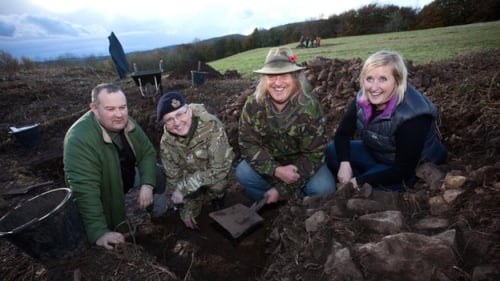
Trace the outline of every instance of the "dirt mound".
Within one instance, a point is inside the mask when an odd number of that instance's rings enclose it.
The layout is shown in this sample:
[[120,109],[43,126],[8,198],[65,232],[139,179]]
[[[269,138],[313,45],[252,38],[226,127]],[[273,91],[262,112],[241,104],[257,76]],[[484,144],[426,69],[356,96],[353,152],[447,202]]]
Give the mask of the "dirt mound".
[[191,71],[195,71],[204,72],[206,77],[208,78],[215,79],[220,79],[224,78],[224,76],[216,70],[211,67],[211,66],[205,63],[199,62],[200,63],[186,64],[177,68],[169,74],[169,78],[172,79],[191,79]]
[[[457,58],[449,61],[415,66],[409,61],[410,82],[437,105],[441,113],[439,128],[450,153],[446,164],[438,167],[422,167],[418,172],[421,179],[413,190],[401,193],[374,192],[368,185],[358,192],[346,186],[328,198],[311,198],[263,208],[264,223],[238,241],[233,241],[211,221],[206,212],[199,218],[201,232],[185,230],[176,214],[169,214],[158,221],[151,221],[148,214],[134,209],[135,193],[128,194],[128,216],[137,229],[135,236],[118,251],[104,252],[92,247],[79,260],[60,268],[46,268],[4,239],[0,239],[0,276],[2,280],[69,280],[76,274],[84,280],[257,280],[498,280],[500,264],[500,210],[497,203],[500,199],[499,109],[500,105],[499,50]],[[131,78],[118,81],[117,74],[88,68],[65,68],[61,69],[43,69],[21,72],[14,79],[0,81],[0,145],[2,173],[0,177],[0,216],[20,202],[50,188],[63,186],[62,155],[62,140],[67,129],[88,107],[90,90],[95,84],[105,81],[117,81],[128,95],[131,113],[143,127],[156,146],[162,131],[155,117],[157,97],[143,98]],[[188,65],[184,70],[164,76],[162,80],[164,90],[181,90],[190,102],[203,103],[226,124],[231,144],[237,152],[237,122],[245,98],[253,92],[255,81],[240,79],[222,79],[218,72],[199,87],[193,87],[189,71],[198,69],[198,65]],[[328,118],[328,134],[331,138],[348,102],[360,87],[357,79],[362,63],[361,59],[342,60],[320,57],[303,63],[308,66],[307,74],[313,94],[321,101]],[[40,122],[42,143],[34,149],[23,148],[8,131],[10,126],[23,126]],[[240,202],[247,205],[252,203],[234,180],[226,199],[227,206]],[[212,71],[201,67],[201,71]]]

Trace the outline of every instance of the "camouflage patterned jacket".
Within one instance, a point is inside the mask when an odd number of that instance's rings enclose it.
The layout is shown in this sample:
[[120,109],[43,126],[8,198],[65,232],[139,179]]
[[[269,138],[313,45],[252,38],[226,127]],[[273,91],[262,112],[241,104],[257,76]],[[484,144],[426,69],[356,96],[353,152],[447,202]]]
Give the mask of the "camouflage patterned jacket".
[[324,162],[324,153],[327,142],[325,131],[325,118],[320,103],[314,98],[306,99],[300,103],[296,100],[291,100],[283,112],[277,112],[267,98],[264,104],[258,104],[254,95],[250,95],[247,99],[242,111],[239,122],[239,144],[242,156],[258,173],[266,175],[273,176],[276,167],[291,164],[296,165],[301,176],[300,180],[296,183],[288,185],[275,179],[273,186],[285,197],[297,194],[299,190],[303,188],[307,182],[316,172]]
[[203,186],[209,186],[209,192],[222,193],[227,185],[228,175],[231,171],[234,154],[232,148],[229,144],[224,125],[217,117],[209,113],[202,104],[189,104],[193,111],[193,118],[192,126],[198,126],[187,138],[179,137],[169,133],[165,127],[160,144],[160,156],[163,164],[167,179],[166,184],[167,192],[172,192],[177,189],[185,196]]

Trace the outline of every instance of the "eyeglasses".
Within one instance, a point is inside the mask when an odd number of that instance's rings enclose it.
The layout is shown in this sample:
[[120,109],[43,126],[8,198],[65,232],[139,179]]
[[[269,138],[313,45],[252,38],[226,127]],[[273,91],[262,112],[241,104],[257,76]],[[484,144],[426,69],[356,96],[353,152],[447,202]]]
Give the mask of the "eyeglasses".
[[175,120],[180,120],[186,117],[187,113],[189,109],[189,107],[188,105],[184,105],[185,109],[178,112],[173,116],[165,120],[165,124],[169,126],[173,125]]

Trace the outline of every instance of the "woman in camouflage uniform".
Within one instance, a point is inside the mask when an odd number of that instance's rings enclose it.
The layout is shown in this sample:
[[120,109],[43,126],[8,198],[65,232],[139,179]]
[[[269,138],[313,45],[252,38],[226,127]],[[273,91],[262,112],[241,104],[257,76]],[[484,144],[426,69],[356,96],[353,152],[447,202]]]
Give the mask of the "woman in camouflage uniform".
[[162,121],[164,125],[164,131],[160,144],[160,155],[166,177],[166,193],[171,195],[172,204],[183,204],[180,208],[180,216],[186,226],[193,229],[197,228],[196,217],[200,214],[203,200],[202,190],[207,188],[212,201],[213,208],[218,209],[222,208],[222,201],[227,184],[228,176],[231,170],[234,154],[232,148],[229,144],[224,125],[217,117],[209,113],[202,104],[187,104],[183,96],[177,92],[169,92],[162,96],[158,102],[157,111],[158,121]]
[[258,200],[265,196],[267,204],[291,197],[302,197],[308,195],[324,195],[335,191],[335,182],[333,176],[325,164],[324,154],[327,142],[325,134],[325,118],[320,103],[313,97],[306,93],[306,87],[307,83],[303,71],[304,67],[296,65],[297,58],[289,47],[278,47],[270,50],[266,58],[264,67],[254,72],[262,74],[260,81],[254,94],[248,97],[242,111],[239,122],[239,142],[242,158],[236,169],[236,177],[239,182],[253,199]]

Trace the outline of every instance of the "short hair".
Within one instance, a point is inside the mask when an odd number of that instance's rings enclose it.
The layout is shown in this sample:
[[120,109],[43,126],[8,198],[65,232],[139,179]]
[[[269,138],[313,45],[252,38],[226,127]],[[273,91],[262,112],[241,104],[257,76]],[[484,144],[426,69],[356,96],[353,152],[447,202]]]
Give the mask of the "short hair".
[[112,83],[101,83],[94,87],[91,92],[91,101],[94,105],[98,105],[99,103],[99,95],[104,92],[109,93],[113,93],[122,92],[121,88],[116,84]]
[[398,104],[403,100],[405,91],[407,87],[407,81],[408,71],[402,56],[396,51],[381,50],[373,54],[367,58],[363,65],[360,75],[359,80],[363,96],[365,96],[364,84],[364,80],[366,73],[374,68],[388,65],[392,67],[392,73],[395,79],[397,84],[396,93],[398,96]]

